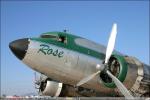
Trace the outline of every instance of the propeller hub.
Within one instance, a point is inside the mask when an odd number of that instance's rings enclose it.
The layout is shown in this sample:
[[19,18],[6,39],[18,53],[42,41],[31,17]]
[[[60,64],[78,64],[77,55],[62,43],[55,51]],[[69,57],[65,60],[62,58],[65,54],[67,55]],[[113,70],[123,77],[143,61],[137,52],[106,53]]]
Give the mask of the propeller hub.
[[101,64],[97,64],[96,66],[96,70],[97,69],[101,71],[103,71],[105,69],[105,65],[103,64],[99,65]]
[[107,64],[103,64],[104,68],[102,72],[100,73],[100,77],[102,80],[103,81],[106,83],[111,83],[112,81],[112,79],[108,76],[107,71],[108,70],[115,76],[117,77],[120,71],[120,65],[115,57],[110,57],[109,62]]

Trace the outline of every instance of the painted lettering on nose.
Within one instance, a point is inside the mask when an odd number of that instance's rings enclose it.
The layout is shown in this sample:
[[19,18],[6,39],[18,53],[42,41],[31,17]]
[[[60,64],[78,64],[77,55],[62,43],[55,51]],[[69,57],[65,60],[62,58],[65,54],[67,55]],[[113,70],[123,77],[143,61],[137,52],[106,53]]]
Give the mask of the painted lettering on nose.
[[58,58],[63,57],[64,52],[62,51],[57,50],[59,49],[54,50],[53,48],[50,48],[50,46],[45,44],[41,44],[40,47],[40,49],[38,51],[39,54],[40,52],[44,54],[45,55],[50,55],[57,56],[60,57]]

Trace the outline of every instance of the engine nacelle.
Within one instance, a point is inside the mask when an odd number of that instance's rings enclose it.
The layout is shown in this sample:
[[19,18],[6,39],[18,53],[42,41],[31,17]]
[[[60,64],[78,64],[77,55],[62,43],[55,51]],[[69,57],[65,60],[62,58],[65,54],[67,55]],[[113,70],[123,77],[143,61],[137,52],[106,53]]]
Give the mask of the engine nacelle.
[[76,96],[74,97],[89,96],[96,96],[96,92],[92,90],[78,87],[79,88],[76,88],[72,86],[64,84],[61,83],[56,81],[52,80],[46,76],[43,77],[43,74],[41,79],[40,77],[41,80],[36,82],[36,85],[38,85],[38,88],[36,87],[39,91],[39,95],[49,96],[54,97],[65,97],[65,96],[69,97],[73,97]]
[[55,81],[52,81],[48,79],[44,82],[41,82],[41,84],[39,90],[40,93],[38,94],[42,95],[53,96],[51,97],[55,96],[53,97],[58,97],[60,94],[62,90],[63,84]]
[[[109,58],[108,66],[108,70],[122,82],[130,91],[134,96],[149,96],[150,92],[150,66],[146,65],[147,64],[142,63],[137,59],[132,57],[117,55],[112,55],[110,59]],[[103,84],[107,87],[110,88],[114,88],[114,89],[118,95],[122,95],[118,90],[115,85],[111,78],[107,75],[105,71],[103,72],[101,72],[100,76]]]

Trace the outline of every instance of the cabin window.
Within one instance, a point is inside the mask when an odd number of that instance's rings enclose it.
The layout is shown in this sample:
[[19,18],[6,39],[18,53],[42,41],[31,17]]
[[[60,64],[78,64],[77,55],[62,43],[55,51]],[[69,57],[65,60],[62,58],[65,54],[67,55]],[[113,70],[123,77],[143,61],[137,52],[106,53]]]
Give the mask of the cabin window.
[[[77,38],[76,40],[75,38],[75,43],[80,46],[83,47],[87,48],[91,50],[93,50],[99,52],[105,53],[105,47],[102,45],[100,45],[89,40],[81,38]],[[90,53],[89,50],[88,53]]]

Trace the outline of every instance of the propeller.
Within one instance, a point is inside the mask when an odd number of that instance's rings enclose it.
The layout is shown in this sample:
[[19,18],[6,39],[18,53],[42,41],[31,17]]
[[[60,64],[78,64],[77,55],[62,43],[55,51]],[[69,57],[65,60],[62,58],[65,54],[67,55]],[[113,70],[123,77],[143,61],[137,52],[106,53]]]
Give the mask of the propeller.
[[38,89],[40,88],[40,80],[37,79],[37,75],[35,71],[34,74],[34,78],[35,88]]
[[78,82],[76,86],[80,86],[85,83],[86,83],[92,79],[102,71],[99,70],[98,72],[94,73],[91,75],[87,77],[86,77],[79,82]]
[[[89,75],[89,76],[84,78],[80,81],[78,82],[76,86],[80,86],[86,83],[92,79],[99,74],[105,69],[106,69],[106,66],[108,66],[108,62],[111,56],[114,49],[115,43],[117,32],[117,25],[118,24],[114,23],[112,29],[109,39],[106,51],[106,54],[104,64],[99,65],[98,63],[96,67],[99,71],[96,71],[98,72],[91,74],[93,75]],[[122,94],[127,98],[133,98],[133,97],[124,85],[112,74],[111,73],[109,70],[106,70],[106,72],[112,79]]]
[[99,71],[87,77],[82,79],[81,81],[77,83],[77,86],[79,86],[86,83],[97,75],[104,69],[105,65],[106,64],[107,64],[110,57],[114,48],[115,40],[117,32],[117,24],[114,24],[112,29],[111,33],[107,47],[105,61],[104,65],[101,65],[97,64],[96,68],[100,70]]
[[133,97],[127,89],[115,76],[108,70],[106,72],[112,79],[120,91],[125,97],[131,99],[135,99]]
[[106,65],[108,63],[109,59],[111,56],[114,49],[115,43],[117,32],[117,24],[114,24],[112,28],[112,29],[109,39],[106,52],[105,63]]

